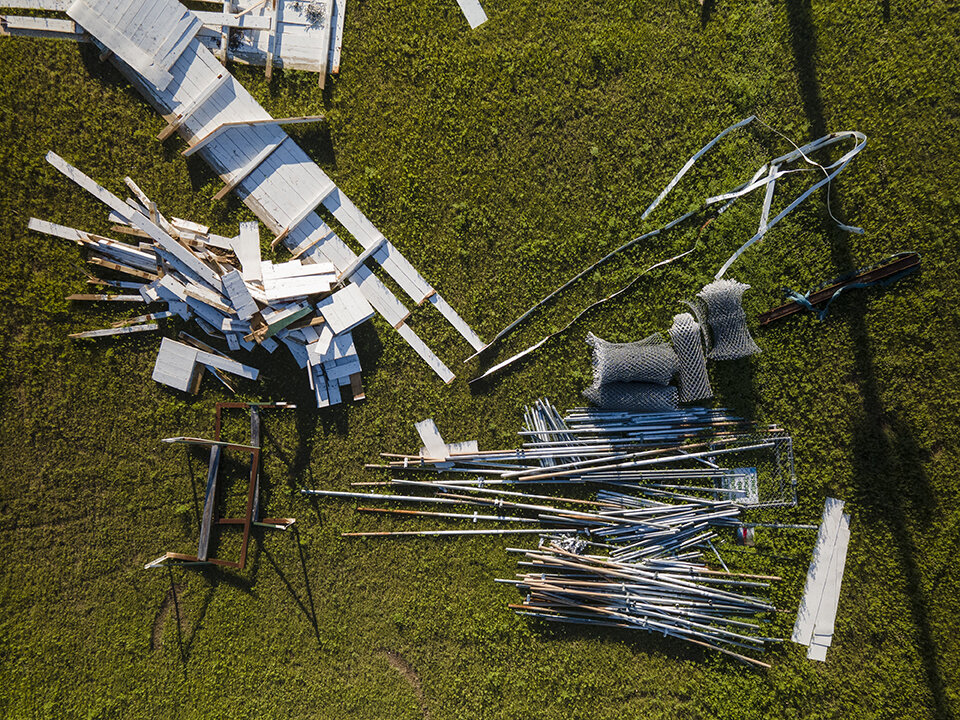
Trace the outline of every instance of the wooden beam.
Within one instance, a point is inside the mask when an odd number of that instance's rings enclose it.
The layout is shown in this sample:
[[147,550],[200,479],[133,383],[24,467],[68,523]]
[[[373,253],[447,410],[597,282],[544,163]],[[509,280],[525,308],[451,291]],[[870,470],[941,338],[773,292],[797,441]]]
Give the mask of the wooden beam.
[[272,73],[278,25],[277,0],[270,0],[270,6],[273,21],[270,30],[268,31],[265,70],[265,76],[268,81],[272,79]]
[[262,149],[249,163],[234,174],[230,179],[226,181],[226,185],[214,196],[214,202],[222,199],[245,179],[288,139],[289,135],[285,135],[280,141],[269,145]]
[[85,339],[136,333],[141,332],[158,330],[159,326],[155,323],[136,325],[88,331],[70,334],[68,337],[74,339]]
[[[249,408],[250,414],[250,421],[251,445],[258,447],[261,445],[261,420],[258,406],[252,406]],[[255,484],[253,505],[253,509],[251,517],[252,521],[256,523],[259,518],[259,472],[254,474],[253,480]]]
[[352,395],[354,401],[365,400],[365,394],[362,385],[362,377],[361,373],[356,373],[351,375],[350,376],[350,382]]
[[324,7],[324,20],[326,24],[326,32],[323,33],[320,45],[320,60],[318,69],[319,81],[319,87],[322,91],[325,87],[325,81],[328,70],[329,55],[331,42],[331,36],[335,29],[332,24],[333,6],[333,0],[325,0]]
[[134,277],[140,278],[150,282],[157,279],[157,275],[138,270],[121,264],[105,260],[98,257],[90,257],[86,262],[96,265],[124,274]]
[[95,294],[73,294],[66,297],[67,300],[86,301],[138,302],[143,304],[144,300],[140,295],[117,295]]
[[324,119],[324,115],[315,115],[311,116],[304,116],[280,118],[267,118],[255,120],[245,120],[222,123],[204,136],[200,138],[183,151],[183,156],[191,156],[211,142],[224,132],[232,128],[237,127],[267,125],[273,125],[296,124],[318,122]]
[[221,445],[212,445],[210,452],[210,457],[204,507],[203,511],[197,557],[201,561],[207,561],[211,529],[216,502],[217,479],[222,452]]
[[345,18],[346,0],[335,0],[337,9],[337,21],[334,33],[332,66],[330,70],[331,74],[339,74],[342,46]]
[[245,510],[245,518],[241,550],[241,554],[239,563],[242,570],[245,565],[253,514],[254,496],[257,487],[256,482],[259,470],[259,450],[254,450],[252,454],[251,467],[251,473]]
[[224,71],[217,76],[200,94],[196,96],[181,110],[180,114],[163,129],[157,136],[158,140],[163,141],[169,137],[190,117],[221,87],[229,80],[231,76],[228,72]]
[[161,439],[161,442],[172,444],[183,444],[196,445],[208,447],[219,447],[234,450],[239,450],[248,452],[259,449],[259,445],[249,445],[210,439],[192,437],[180,436]]

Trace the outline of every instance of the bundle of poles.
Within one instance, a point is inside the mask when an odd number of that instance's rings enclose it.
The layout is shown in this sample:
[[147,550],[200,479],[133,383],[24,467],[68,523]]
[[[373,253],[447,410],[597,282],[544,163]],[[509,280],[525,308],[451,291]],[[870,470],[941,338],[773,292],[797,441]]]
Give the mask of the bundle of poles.
[[509,605],[519,614],[547,621],[626,629],[639,629],[680,639],[698,646],[713,649],[747,663],[765,668],[770,665],[743,653],[762,651],[770,644],[783,641],[762,636],[763,615],[776,612],[773,604],[751,593],[769,586],[769,581],[781,579],[774,576],[738,574],[713,570],[691,560],[699,553],[691,552],[673,557],[647,560],[639,564],[617,562],[603,556],[580,554],[565,549],[562,542],[555,541],[537,550],[511,549],[527,558],[519,564],[531,569],[514,580],[500,579],[496,581],[512,584],[526,594],[523,603]]
[[[697,408],[665,413],[611,413],[579,408],[562,415],[544,398],[525,408],[521,448],[480,452],[475,443],[443,444],[437,435],[423,438],[427,444],[416,456],[385,453],[386,464],[367,466],[406,476],[355,485],[388,487],[389,492],[302,490],[304,495],[363,500],[358,512],[471,523],[471,527],[342,533],[347,537],[461,536],[470,535],[539,535],[539,550],[514,550],[527,556],[519,564],[533,569],[509,581],[527,595],[523,603],[510,606],[520,614],[550,621],[648,630],[713,648],[751,664],[767,666],[740,651],[761,650],[774,640],[760,635],[764,614],[776,612],[771,602],[753,594],[778,577],[741,575],[730,571],[713,542],[725,534],[759,525],[743,521],[743,509],[765,505],[758,489],[759,466],[743,467],[736,463],[766,455],[764,474],[781,473],[788,484],[793,480],[792,441],[776,426],[757,427],[721,409]],[[410,473],[447,473],[442,479],[410,479]],[[383,503],[429,505],[431,509],[408,509]],[[767,525],[779,528],[809,527],[794,525]],[[706,565],[715,559],[723,570]],[[557,485],[570,487],[572,492],[558,491]],[[766,505],[792,504],[781,500]]]
[[387,462],[366,467],[399,473],[420,472],[453,473],[467,477],[448,479],[449,484],[471,486],[542,484],[599,484],[631,489],[657,484],[664,489],[683,489],[693,483],[699,491],[714,492],[719,484],[728,488],[728,495],[743,494],[732,486],[756,483],[758,468],[724,467],[726,459],[756,463],[760,460],[774,477],[772,484],[778,486],[777,496],[750,500],[740,497],[741,505],[795,505],[792,441],[777,425],[758,426],[721,409],[695,408],[659,413],[606,412],[580,407],[562,416],[546,398],[524,408],[524,427],[519,433],[523,442],[521,448],[481,451],[472,444],[447,445],[447,452],[429,454],[426,447],[418,454],[381,453]]

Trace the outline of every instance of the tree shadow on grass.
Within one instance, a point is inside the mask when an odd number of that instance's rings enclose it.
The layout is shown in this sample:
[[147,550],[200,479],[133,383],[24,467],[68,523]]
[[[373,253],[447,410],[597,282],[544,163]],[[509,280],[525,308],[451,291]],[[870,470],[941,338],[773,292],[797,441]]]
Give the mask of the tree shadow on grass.
[[[911,526],[921,527],[930,514],[934,500],[928,479],[922,468],[925,455],[906,422],[884,404],[877,379],[874,352],[866,320],[866,298],[860,295],[842,308],[850,330],[854,367],[861,396],[861,414],[852,445],[855,491],[861,507],[869,522],[889,528],[898,553],[909,598],[909,609],[917,634],[917,644],[936,718],[954,718],[946,692],[944,679],[938,663],[939,651],[930,620],[929,602],[922,588],[922,576]],[[816,67],[817,41],[810,0],[787,0],[786,10],[796,71],[804,110],[814,138],[826,135],[827,126]],[[839,274],[857,267],[847,235],[825,218],[825,232],[831,240],[832,261]],[[842,203],[838,197],[831,201],[838,217],[844,218]],[[884,4],[885,20],[890,9]]]

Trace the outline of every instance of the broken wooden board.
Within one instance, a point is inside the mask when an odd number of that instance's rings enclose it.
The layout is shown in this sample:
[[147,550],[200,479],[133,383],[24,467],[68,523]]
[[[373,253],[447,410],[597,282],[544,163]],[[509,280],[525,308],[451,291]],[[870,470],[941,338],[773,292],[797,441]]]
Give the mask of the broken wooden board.
[[80,332],[68,335],[68,337],[75,339],[84,339],[95,338],[128,334],[158,330],[159,326],[155,323],[147,323],[149,324],[131,325],[115,328],[110,328]]
[[[293,142],[286,142],[271,153],[234,188],[244,200],[274,232],[280,233],[320,191],[310,189],[324,186],[331,181]],[[232,178],[268,147],[285,138],[285,133],[272,125],[239,128],[211,142],[200,152],[226,180]],[[176,92],[162,92],[140,81],[130,69],[119,66],[163,112],[176,114],[182,104],[190,102],[192,87],[205,87],[224,69],[199,42],[192,44],[173,68],[179,79]],[[189,139],[201,137],[224,122],[263,119],[269,117],[239,84],[233,79],[214,103],[205,104],[178,129]],[[333,263],[338,270],[346,268],[358,257],[313,213],[308,213],[288,234],[284,243],[291,249],[311,248],[301,255],[307,263],[319,260]],[[368,268],[360,267],[350,277],[361,289],[368,302],[392,325],[399,326],[409,313]],[[357,238],[365,246],[378,242],[382,235],[336,190],[323,203],[344,223],[364,230]],[[418,303],[430,297],[433,290],[394,249],[387,261],[386,270]],[[447,382],[454,376],[428,347],[407,327],[401,334],[421,357]],[[435,303],[446,314],[448,305]]]
[[458,5],[466,18],[471,28],[474,29],[488,20],[487,16],[483,8],[477,0],[457,0]]
[[825,661],[826,649],[831,643],[849,537],[849,516],[843,513],[843,501],[827,497],[800,605],[791,638],[793,642],[809,646],[808,658]]

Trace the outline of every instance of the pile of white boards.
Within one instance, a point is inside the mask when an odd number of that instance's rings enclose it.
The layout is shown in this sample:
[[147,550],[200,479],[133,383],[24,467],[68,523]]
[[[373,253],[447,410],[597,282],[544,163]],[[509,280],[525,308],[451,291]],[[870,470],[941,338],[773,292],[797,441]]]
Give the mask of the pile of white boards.
[[[219,236],[204,226],[174,217],[168,221],[132,179],[125,178],[132,195],[125,202],[52,152],[46,156],[51,165],[107,205],[113,231],[132,241],[122,241],[31,217],[28,229],[73,241],[86,250],[88,262],[124,279],[91,278],[91,283],[124,291],[120,294],[72,295],[73,300],[153,304],[165,303],[168,309],[117,322],[112,327],[77,333],[71,337],[90,338],[160,330],[156,321],[174,316],[194,321],[207,336],[225,341],[230,351],[253,351],[258,345],[271,354],[283,345],[305,371],[319,408],[341,403],[343,388],[348,388],[354,399],[362,399],[361,368],[352,334],[354,328],[373,317],[374,311],[357,286],[337,273],[332,263],[291,261],[276,264],[261,258],[259,225],[255,222],[241,223],[236,237]],[[259,372],[185,333],[180,333],[181,343],[168,337],[163,340],[153,373],[154,380],[182,391],[196,393],[206,369],[231,388],[223,372],[256,381]]]
[[[216,3],[215,11],[183,11],[180,23],[157,30],[149,25],[156,20],[152,7],[164,4],[164,0],[134,0],[138,7],[129,12],[127,7],[117,9],[113,19],[124,18],[127,24],[115,28],[117,35],[132,25],[142,28],[139,37],[154,38],[155,51],[163,49],[171,61],[165,64],[151,61],[156,52],[124,54],[124,59],[159,87],[165,87],[169,68],[182,50],[182,45],[196,36],[224,62],[228,60],[265,67],[269,78],[274,67],[319,73],[322,88],[327,74],[339,73],[345,14],[345,0],[203,0]],[[2,0],[0,7],[70,14],[70,18],[0,15],[0,35],[16,35],[89,41],[92,36],[107,40],[96,16],[110,4],[91,0]]]
[[[183,22],[155,35],[157,48],[165,50],[164,55],[176,59],[181,44],[195,36],[223,62],[231,61],[265,67],[268,80],[274,67],[318,73],[320,87],[324,88],[326,76],[339,74],[347,0],[199,0],[212,3],[215,9],[209,11],[195,10],[180,16]],[[0,34],[88,41],[94,36],[109,45],[95,16],[102,9],[110,10],[110,3],[96,0],[1,0],[0,8],[20,9],[70,14],[68,18],[0,14]],[[121,18],[138,27],[156,19],[152,9],[165,0],[133,0],[138,7],[129,13],[129,3],[114,9],[113,20]],[[488,19],[478,0],[457,0],[471,28],[476,28]],[[152,63],[137,63],[136,58],[124,57],[135,69],[161,87],[160,80],[169,69]]]

